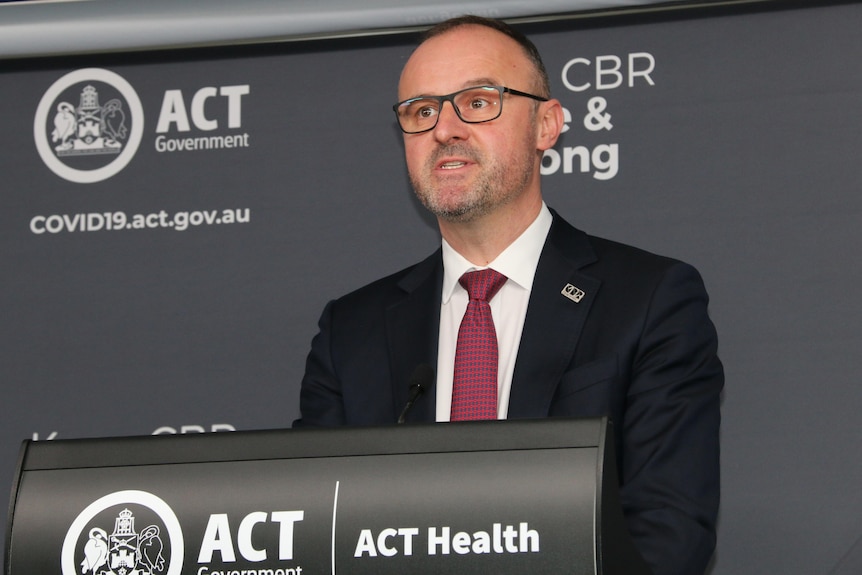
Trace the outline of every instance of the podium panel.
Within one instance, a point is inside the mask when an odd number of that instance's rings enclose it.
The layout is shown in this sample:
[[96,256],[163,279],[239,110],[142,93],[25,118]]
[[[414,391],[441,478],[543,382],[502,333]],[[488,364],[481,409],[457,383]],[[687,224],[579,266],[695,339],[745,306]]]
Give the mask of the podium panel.
[[616,492],[608,428],[605,420],[558,420],[461,423],[374,428],[262,431],[184,436],[140,437],[25,443],[11,503],[5,563],[6,575],[60,574],[65,575],[248,575],[456,573],[555,573],[582,574],[645,573],[623,529]]

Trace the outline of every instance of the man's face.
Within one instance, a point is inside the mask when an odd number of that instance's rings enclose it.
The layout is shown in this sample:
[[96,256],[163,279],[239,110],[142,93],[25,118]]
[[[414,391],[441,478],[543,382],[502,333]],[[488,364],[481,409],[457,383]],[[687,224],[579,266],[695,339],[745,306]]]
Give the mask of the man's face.
[[[540,157],[536,143],[535,100],[506,94],[503,100],[503,111],[499,118],[482,124],[469,124],[460,120],[449,102],[443,104],[436,127],[428,132],[404,135],[407,167],[414,190],[427,209],[444,220],[456,222],[472,221],[518,199],[530,190],[538,194],[538,164]],[[500,85],[531,93],[536,91],[535,69],[518,44],[503,34],[482,26],[466,25],[430,39],[418,47],[404,68],[399,86],[399,101],[422,95],[444,95],[469,87],[481,85]]]

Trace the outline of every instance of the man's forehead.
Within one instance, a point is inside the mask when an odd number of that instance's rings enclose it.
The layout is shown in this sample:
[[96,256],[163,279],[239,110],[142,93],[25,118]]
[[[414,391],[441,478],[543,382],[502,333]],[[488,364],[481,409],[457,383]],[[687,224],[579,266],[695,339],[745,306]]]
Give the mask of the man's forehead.
[[465,25],[430,38],[416,48],[403,69],[399,85],[399,98],[408,98],[420,95],[440,95],[472,86],[488,84],[492,85],[503,84],[522,74],[529,75],[531,71],[530,63],[521,46],[511,38],[500,32],[483,26]]
[[506,58],[519,54],[523,55],[523,49],[514,39],[497,30],[484,26],[473,24],[466,24],[439,34],[430,38],[418,46],[411,55],[410,60],[440,57],[460,53],[474,53],[478,50]]

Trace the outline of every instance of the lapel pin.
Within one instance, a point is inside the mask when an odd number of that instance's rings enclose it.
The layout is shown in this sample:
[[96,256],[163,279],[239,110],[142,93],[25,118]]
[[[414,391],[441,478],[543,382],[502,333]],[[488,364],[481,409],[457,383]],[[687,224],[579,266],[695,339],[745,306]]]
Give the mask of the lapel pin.
[[584,291],[571,284],[567,284],[560,293],[576,303],[579,303],[585,295],[586,295]]

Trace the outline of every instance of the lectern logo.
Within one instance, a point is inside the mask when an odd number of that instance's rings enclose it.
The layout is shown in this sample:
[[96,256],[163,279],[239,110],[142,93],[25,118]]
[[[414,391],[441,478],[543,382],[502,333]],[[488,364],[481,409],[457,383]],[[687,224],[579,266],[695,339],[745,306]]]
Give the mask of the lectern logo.
[[34,124],[34,138],[38,152],[47,166],[60,177],[76,183],[91,183],[105,180],[122,170],[134,156],[143,135],[143,110],[137,94],[127,81],[115,73],[104,69],[91,68],[74,71],[57,80],[45,93],[37,109]]
[[62,551],[62,575],[180,575],[184,552],[183,538],[179,523],[174,513],[164,501],[152,494],[141,491],[121,491],[105,496],[88,506],[74,521],[65,538]]

